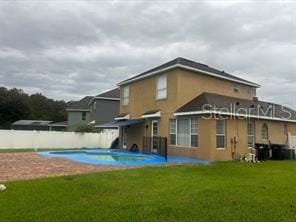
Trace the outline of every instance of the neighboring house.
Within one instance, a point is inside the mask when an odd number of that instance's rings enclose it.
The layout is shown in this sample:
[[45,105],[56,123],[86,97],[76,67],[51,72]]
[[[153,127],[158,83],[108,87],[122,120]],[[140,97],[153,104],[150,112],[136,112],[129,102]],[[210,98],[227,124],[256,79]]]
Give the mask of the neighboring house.
[[[152,151],[157,148],[157,144],[154,140],[159,136],[168,138],[168,154],[173,155],[196,158],[214,161],[223,161],[245,156],[256,147],[260,156],[264,155],[268,152],[276,152],[277,148],[286,147],[288,131],[296,136],[296,111],[278,105],[261,101],[256,97],[256,91],[259,85],[200,63],[182,58],[177,58],[164,64],[119,83],[121,95],[120,106],[120,114],[115,118],[117,121],[105,125],[120,127],[120,146],[129,148],[136,143],[141,150],[144,146],[143,137],[150,137],[152,141],[150,145]],[[242,109],[251,109],[249,119]],[[223,114],[220,119],[215,118],[219,114]],[[287,117],[290,112],[291,118]],[[267,109],[272,106],[272,110]],[[262,154],[262,150],[267,151]]]
[[119,114],[120,94],[119,88],[115,88],[115,89],[110,90],[93,97],[90,101],[89,103],[90,109],[90,114],[91,124],[95,126],[106,123],[111,121]]
[[52,131],[67,131],[68,126],[68,122],[66,121],[62,121],[64,122],[53,122],[49,124],[49,130]]
[[68,116],[68,129],[69,131],[73,131],[77,125],[80,125],[87,124],[91,121],[90,116],[90,111],[89,102],[91,101],[92,97],[93,96],[86,96],[80,100],[79,101],[72,104],[67,108]]
[[34,120],[19,120],[11,124],[11,129],[18,130],[29,130],[44,131],[48,131],[49,129],[49,124],[53,122],[52,121]]
[[[87,96],[77,102],[73,103],[67,108],[68,114],[68,130],[73,131],[77,125],[82,124],[88,124],[96,127],[97,125],[106,123],[112,120],[119,114],[120,94],[119,87],[114,89],[110,90],[93,97],[94,96]],[[113,128],[118,128],[116,127],[110,127]]]

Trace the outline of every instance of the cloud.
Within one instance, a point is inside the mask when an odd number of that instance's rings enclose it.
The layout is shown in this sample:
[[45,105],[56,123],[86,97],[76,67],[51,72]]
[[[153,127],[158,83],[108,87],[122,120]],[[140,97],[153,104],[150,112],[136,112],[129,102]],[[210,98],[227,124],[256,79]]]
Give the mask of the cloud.
[[100,92],[113,87],[122,80],[130,76],[146,70],[179,56],[185,57],[198,61],[258,83],[263,86],[258,92],[261,99],[288,105],[296,108],[296,3],[288,1],[255,2],[217,1],[186,1],[182,3],[161,1],[154,2],[144,1],[99,1],[1,1],[0,6],[0,85],[23,88],[29,92],[39,91],[50,97],[67,100],[72,99],[78,99],[85,95],[94,95]]

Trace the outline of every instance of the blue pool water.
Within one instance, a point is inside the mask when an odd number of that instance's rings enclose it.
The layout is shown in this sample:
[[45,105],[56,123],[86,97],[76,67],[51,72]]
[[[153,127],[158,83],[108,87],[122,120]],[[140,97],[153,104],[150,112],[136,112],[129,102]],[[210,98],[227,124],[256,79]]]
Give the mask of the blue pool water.
[[71,160],[79,162],[84,163],[99,165],[125,165],[129,166],[144,165],[162,164],[171,163],[207,163],[204,161],[194,159],[171,156],[168,156],[167,160],[163,157],[156,155],[152,155],[137,153],[121,150],[99,149],[76,149],[74,150],[65,150],[53,151],[39,152],[40,155],[50,157],[62,157],[67,158]]

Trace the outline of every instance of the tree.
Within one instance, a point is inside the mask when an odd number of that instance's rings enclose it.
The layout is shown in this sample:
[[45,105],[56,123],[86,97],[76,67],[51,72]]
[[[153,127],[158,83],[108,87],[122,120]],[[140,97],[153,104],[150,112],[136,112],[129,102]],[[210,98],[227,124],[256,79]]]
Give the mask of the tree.
[[56,101],[48,98],[39,93],[30,96],[19,89],[8,89],[4,87],[0,87],[0,128],[9,128],[10,124],[18,120],[25,119],[41,120],[60,121],[65,121],[67,118],[67,113],[66,111],[67,103],[63,101]]
[[9,127],[12,122],[22,119],[28,119],[30,116],[30,108],[28,102],[27,97],[21,90],[13,89],[9,91],[5,88],[1,88],[0,91],[0,127],[1,125],[3,129]]

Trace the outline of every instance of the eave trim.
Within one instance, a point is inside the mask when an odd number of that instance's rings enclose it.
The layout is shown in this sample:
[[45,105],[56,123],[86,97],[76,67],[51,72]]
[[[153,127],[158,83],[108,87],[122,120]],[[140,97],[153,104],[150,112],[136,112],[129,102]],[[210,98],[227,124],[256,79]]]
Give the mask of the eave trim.
[[175,68],[181,68],[193,71],[199,72],[205,74],[222,79],[224,79],[230,81],[239,83],[250,86],[258,88],[262,87],[258,84],[254,83],[250,83],[242,80],[238,80],[231,78],[218,75],[214,73],[209,72],[183,65],[179,64],[176,64],[153,72],[150,72],[144,75],[129,80],[123,81],[117,84],[119,86],[121,86],[129,83],[155,75],[166,71]]
[[232,116],[240,117],[253,118],[261,119],[266,120],[272,120],[276,121],[291,122],[296,123],[296,120],[285,119],[279,118],[270,117],[254,115],[249,115],[236,113],[222,112],[218,111],[214,111],[210,110],[211,111],[200,111],[182,112],[174,113],[174,116],[183,116],[194,115],[211,114],[216,114]]
[[161,111],[158,111],[152,114],[143,115],[140,117],[145,118],[157,118],[161,117]]

